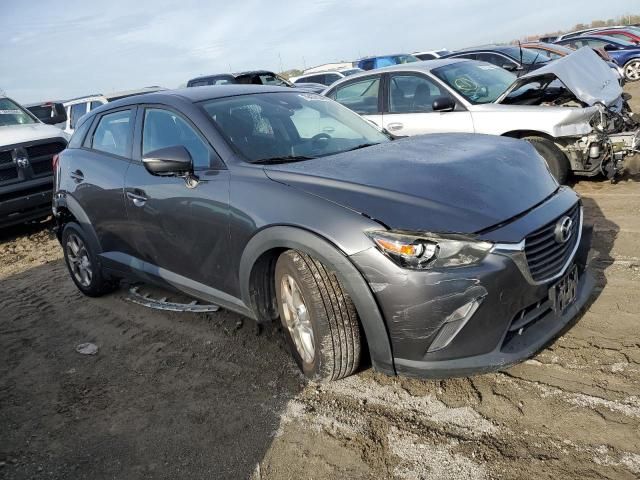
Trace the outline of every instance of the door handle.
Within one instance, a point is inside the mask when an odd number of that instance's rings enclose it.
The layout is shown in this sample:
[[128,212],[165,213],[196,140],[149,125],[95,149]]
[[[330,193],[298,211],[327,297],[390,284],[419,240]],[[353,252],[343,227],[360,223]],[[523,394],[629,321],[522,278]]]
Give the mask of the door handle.
[[147,200],[147,198],[141,195],[135,194],[132,192],[126,192],[127,197],[131,200],[136,207],[140,207],[144,206]]
[[396,131],[401,129],[403,128],[403,124],[401,123],[397,123],[389,123],[387,128],[392,131]]
[[69,174],[72,179],[78,183],[82,182],[84,180],[84,176],[82,171],[80,170],[75,170]]

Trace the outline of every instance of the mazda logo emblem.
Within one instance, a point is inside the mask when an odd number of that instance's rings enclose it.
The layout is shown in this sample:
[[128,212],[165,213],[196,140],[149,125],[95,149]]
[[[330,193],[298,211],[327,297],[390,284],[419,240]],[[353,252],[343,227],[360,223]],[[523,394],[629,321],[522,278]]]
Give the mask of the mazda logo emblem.
[[565,244],[571,237],[573,233],[572,229],[573,221],[569,216],[564,216],[560,218],[556,224],[554,231],[554,236],[557,243],[561,244]]

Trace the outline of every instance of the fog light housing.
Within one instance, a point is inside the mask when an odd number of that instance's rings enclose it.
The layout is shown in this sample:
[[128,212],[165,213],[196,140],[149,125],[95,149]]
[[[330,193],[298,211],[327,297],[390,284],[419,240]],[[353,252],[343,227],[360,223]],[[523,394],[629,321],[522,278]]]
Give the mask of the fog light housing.
[[428,348],[427,352],[433,352],[447,347],[475,313],[485,297],[478,297],[462,305],[452,312],[446,319],[435,338]]

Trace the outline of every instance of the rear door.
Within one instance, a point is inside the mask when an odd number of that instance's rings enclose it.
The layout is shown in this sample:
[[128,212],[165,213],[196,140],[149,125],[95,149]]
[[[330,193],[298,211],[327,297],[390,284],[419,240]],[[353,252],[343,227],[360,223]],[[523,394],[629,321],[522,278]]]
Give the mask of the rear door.
[[[95,118],[81,148],[69,150],[70,155],[64,171],[59,174],[66,176],[63,184],[68,185],[69,194],[78,202],[98,236],[104,252],[131,252],[131,246],[127,241],[127,218],[124,200],[124,178],[131,159],[131,146],[136,107],[128,107],[109,111]],[[81,104],[86,108],[86,103]]]
[[[134,159],[126,176],[126,204],[139,258],[148,263],[148,273],[175,282],[177,287],[185,287],[185,278],[220,290],[223,290],[228,259],[229,209],[229,173],[211,145],[192,122],[176,110],[164,105],[149,105],[141,109],[134,142]],[[190,189],[184,178],[152,175],[144,166],[141,160],[146,153],[170,146],[183,146],[190,152],[194,165],[194,171],[199,179],[198,185]]]
[[382,126],[395,135],[402,136],[410,136],[429,133],[448,132],[474,132],[471,114],[458,102],[455,110],[450,112],[434,112],[432,106],[434,100],[442,96],[453,97],[444,87],[434,80],[420,73],[409,73],[399,72],[389,74],[385,86],[386,107],[382,117]]

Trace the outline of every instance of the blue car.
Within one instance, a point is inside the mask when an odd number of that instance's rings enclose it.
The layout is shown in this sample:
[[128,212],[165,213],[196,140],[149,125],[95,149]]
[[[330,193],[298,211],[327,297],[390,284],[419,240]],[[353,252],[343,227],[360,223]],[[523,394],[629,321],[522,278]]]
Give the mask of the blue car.
[[616,64],[623,68],[626,81],[636,81],[640,80],[640,46],[625,40],[606,36],[586,35],[568,38],[555,42],[555,43],[576,49],[586,46],[593,48],[604,49]]
[[422,61],[418,58],[409,54],[394,54],[390,55],[378,56],[365,57],[353,62],[353,67],[359,68],[363,70],[371,70],[394,65]]

